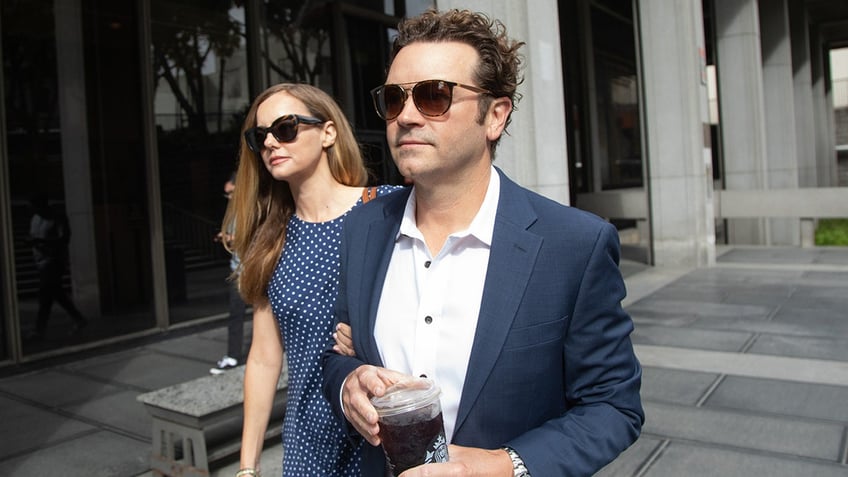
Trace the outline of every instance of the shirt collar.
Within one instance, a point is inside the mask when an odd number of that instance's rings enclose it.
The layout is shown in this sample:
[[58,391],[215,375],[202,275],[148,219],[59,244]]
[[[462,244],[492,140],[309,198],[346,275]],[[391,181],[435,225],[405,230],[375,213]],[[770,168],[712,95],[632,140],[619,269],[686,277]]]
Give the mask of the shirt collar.
[[[487,246],[491,246],[494,225],[500,193],[500,178],[496,169],[491,165],[490,179],[486,194],[479,210],[466,230],[455,232],[450,236],[461,236],[470,235],[475,237]],[[406,236],[423,240],[423,236],[418,229],[415,215],[416,199],[416,191],[414,185],[407,201],[397,239],[402,236]]]

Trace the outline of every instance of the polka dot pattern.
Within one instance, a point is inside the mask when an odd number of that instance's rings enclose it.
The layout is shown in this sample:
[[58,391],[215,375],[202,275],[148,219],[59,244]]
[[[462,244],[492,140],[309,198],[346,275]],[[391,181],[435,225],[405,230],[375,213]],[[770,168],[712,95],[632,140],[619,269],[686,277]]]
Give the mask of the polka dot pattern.
[[[320,223],[305,222],[294,216],[289,220],[285,247],[269,284],[268,293],[271,305],[282,334],[287,356],[289,377],[288,398],[282,433],[283,445],[283,476],[360,476],[360,450],[363,440],[356,447],[351,443],[322,394],[321,354],[332,340],[333,307],[338,291],[339,259],[339,246],[345,214],[333,220]],[[395,190],[394,186],[379,186],[379,195]]]

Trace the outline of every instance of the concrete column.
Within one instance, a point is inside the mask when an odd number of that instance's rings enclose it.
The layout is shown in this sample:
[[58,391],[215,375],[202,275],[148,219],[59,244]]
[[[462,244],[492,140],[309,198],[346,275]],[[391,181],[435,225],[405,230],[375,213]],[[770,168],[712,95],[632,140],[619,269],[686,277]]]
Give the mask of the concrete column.
[[[764,96],[758,8],[756,0],[715,0],[715,17],[717,60],[717,72],[721,128],[723,141],[722,150],[724,161],[724,184],[726,189],[767,189],[766,166],[766,137]],[[765,242],[765,232],[762,219],[733,219],[728,222],[727,232],[729,242],[735,244],[760,244]]]
[[91,171],[86,116],[87,107],[83,53],[85,49],[82,31],[82,8],[80,0],[69,0],[64,2],[57,2],[54,8],[54,15],[57,55],[57,68],[59,89],[58,98],[66,211],[71,229],[70,254],[69,258],[74,297],[74,301],[85,316],[90,317],[100,315],[100,291],[98,283],[96,242],[91,194]]
[[715,244],[712,169],[703,21],[701,1],[685,2],[669,2],[665,0],[641,0],[638,13],[642,61],[646,136],[648,155],[651,236],[653,240],[654,262],[656,266],[708,266],[715,262]]
[[504,23],[509,36],[526,43],[522,50],[526,61],[524,83],[518,87],[523,96],[512,116],[512,122],[508,129],[509,135],[503,136],[496,152],[495,164],[520,184],[564,204],[569,204],[568,158],[566,144],[565,113],[557,5],[556,0],[528,0],[524,2],[504,2],[496,0],[439,0],[436,7],[440,10],[455,8],[481,12]]
[[[794,90],[792,57],[787,0],[759,0],[764,97],[767,151],[766,166],[767,183],[769,189],[798,189],[797,131],[794,101],[787,101],[787,98],[794,98]],[[800,244],[800,223],[798,219],[768,219],[768,244],[796,246]]]
[[811,59],[813,102],[815,122],[815,143],[816,159],[815,163],[816,175],[816,185],[820,187],[829,187],[837,185],[837,161],[835,149],[835,127],[833,121],[833,101],[830,82],[829,56],[823,41],[817,29],[812,27],[810,36],[811,42]]
[[813,101],[813,92],[808,20],[806,11],[802,0],[789,0],[789,13],[794,89],[794,101],[796,125],[796,143],[798,158],[798,181],[799,187],[813,187],[817,186],[816,171],[815,120]]

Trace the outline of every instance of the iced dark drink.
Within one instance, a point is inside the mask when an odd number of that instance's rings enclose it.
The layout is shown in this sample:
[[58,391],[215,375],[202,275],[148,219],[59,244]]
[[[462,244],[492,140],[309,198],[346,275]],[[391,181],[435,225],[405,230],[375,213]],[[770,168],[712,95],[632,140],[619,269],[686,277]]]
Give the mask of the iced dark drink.
[[448,453],[439,398],[440,390],[430,379],[415,379],[398,383],[389,388],[384,396],[371,399],[379,415],[380,436],[390,471],[396,476],[408,469],[426,463],[448,461]]

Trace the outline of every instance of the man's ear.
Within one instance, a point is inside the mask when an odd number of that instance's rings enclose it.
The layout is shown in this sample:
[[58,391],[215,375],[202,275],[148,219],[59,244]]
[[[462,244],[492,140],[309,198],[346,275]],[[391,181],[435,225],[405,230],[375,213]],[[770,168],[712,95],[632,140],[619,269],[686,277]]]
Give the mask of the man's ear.
[[487,139],[490,141],[496,141],[501,135],[506,126],[506,121],[513,109],[511,100],[506,97],[500,97],[493,100],[489,107],[486,119],[487,131]]
[[335,143],[337,135],[337,130],[335,124],[331,121],[327,121],[324,123],[323,132],[322,147],[327,148],[333,146]]

